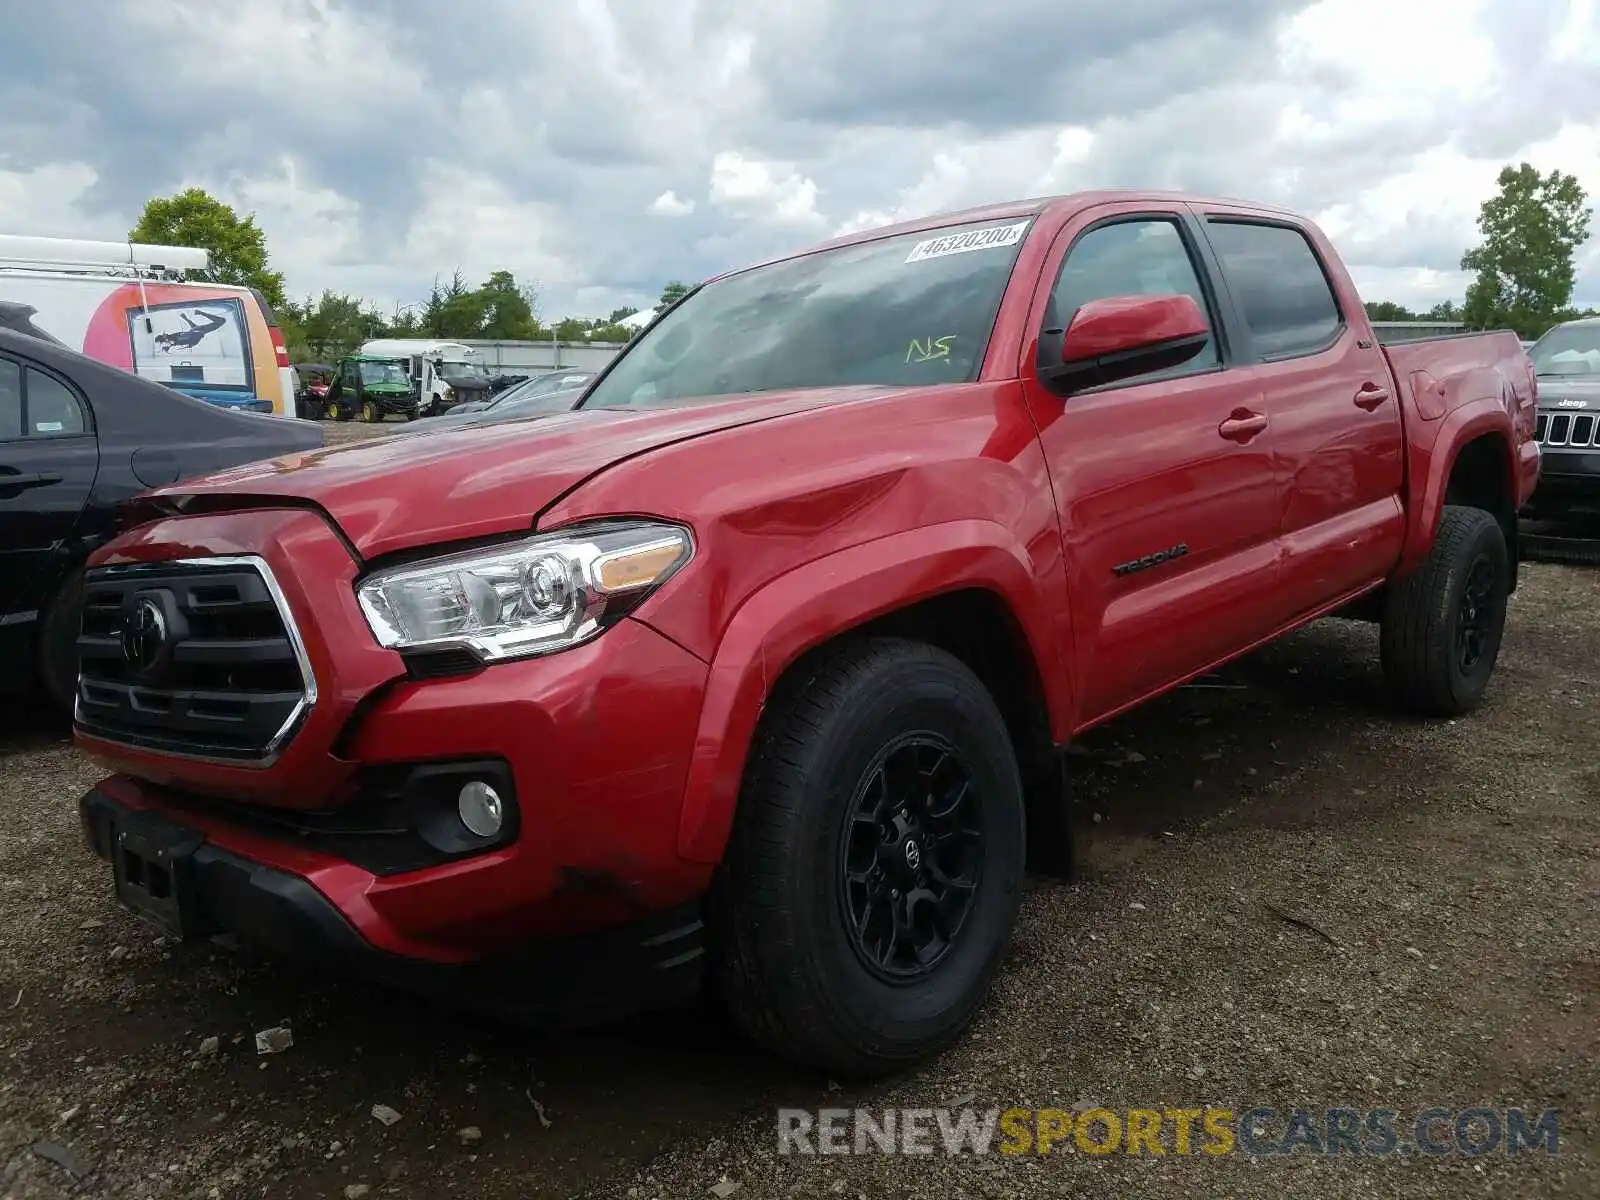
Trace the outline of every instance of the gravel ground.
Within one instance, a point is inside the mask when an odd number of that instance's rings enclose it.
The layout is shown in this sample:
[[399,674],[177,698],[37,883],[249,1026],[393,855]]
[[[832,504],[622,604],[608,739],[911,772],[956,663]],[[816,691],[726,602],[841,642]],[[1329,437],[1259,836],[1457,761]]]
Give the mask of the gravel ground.
[[[1600,594],[1593,570],[1533,565],[1515,601],[1499,674],[1483,711],[1458,723],[1414,723],[1385,708],[1372,629],[1327,621],[1091,735],[1077,754],[1082,869],[1075,881],[1034,880],[1004,975],[969,1038],[920,1073],[872,1087],[846,1086],[765,1060],[709,1015],[670,1013],[579,1036],[546,1037],[494,1027],[366,986],[319,978],[224,947],[175,948],[114,905],[107,869],[80,843],[73,802],[100,773],[72,747],[66,730],[23,708],[0,716],[0,1151],[0,1197],[602,1197],[1323,1196],[1600,1196],[1596,1111],[1600,1088]],[[1064,1143],[1048,1156],[779,1156],[776,1108],[935,1107],[990,1107],[1397,1108],[1401,1132],[1421,1108],[1558,1108],[1561,1153],[1374,1159],[1087,1155]],[[258,1056],[253,1035],[275,1025],[291,1030],[292,1046]]]

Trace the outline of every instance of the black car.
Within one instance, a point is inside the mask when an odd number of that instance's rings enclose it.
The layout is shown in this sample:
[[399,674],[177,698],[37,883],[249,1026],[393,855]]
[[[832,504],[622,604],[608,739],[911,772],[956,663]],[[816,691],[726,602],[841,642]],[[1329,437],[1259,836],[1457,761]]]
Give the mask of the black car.
[[0,328],[0,690],[23,690],[38,680],[55,702],[69,709],[75,696],[81,567],[89,554],[119,530],[121,503],[151,487],[283,454],[321,448],[323,431],[312,422],[220,408],[24,333]]
[[1526,511],[1531,516],[1554,517],[1600,515],[1600,317],[1570,321],[1552,328],[1528,352],[1536,371],[1538,384],[1537,438],[1543,459],[1540,481]]

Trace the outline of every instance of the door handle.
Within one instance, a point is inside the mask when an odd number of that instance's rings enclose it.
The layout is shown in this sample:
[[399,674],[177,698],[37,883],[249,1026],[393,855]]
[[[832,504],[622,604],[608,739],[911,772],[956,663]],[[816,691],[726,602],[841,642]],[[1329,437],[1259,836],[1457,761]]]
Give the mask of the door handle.
[[33,474],[19,474],[11,475],[0,473],[0,491],[9,492],[18,492],[36,487],[46,486],[62,482],[63,477],[58,474],[41,473]]
[[1371,384],[1365,384],[1356,394],[1354,401],[1357,406],[1367,411],[1373,411],[1379,406],[1390,399],[1390,391],[1382,386]]
[[1224,438],[1242,443],[1247,442],[1266,429],[1268,422],[1266,415],[1242,408],[1234,410],[1230,417],[1221,422],[1218,428],[1219,435]]

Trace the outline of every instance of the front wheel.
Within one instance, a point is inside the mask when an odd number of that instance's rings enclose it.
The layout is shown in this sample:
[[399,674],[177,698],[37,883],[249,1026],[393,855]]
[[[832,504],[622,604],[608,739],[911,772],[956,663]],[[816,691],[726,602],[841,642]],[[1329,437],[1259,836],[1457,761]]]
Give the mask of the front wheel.
[[47,697],[60,712],[69,715],[74,711],[78,685],[79,655],[77,644],[82,616],[83,590],[83,571],[73,571],[62,584],[39,626],[38,649],[39,678]]
[[1385,682],[1406,707],[1430,716],[1454,716],[1468,713],[1479,705],[1496,663],[1506,619],[1510,580],[1510,560],[1502,528],[1490,512],[1473,508],[1446,505],[1429,558],[1405,580],[1389,586],[1379,640]]
[[376,404],[370,400],[363,404],[361,411],[361,418],[364,423],[376,423],[382,421],[382,413]]
[[1018,910],[1025,857],[1023,789],[1011,739],[991,696],[970,669],[943,651],[919,643],[882,639],[846,642],[791,672],[774,694],[755,742],[713,911],[718,976],[727,1010],[757,1041],[785,1058],[844,1074],[869,1077],[906,1066],[941,1049],[962,1033],[990,989]]

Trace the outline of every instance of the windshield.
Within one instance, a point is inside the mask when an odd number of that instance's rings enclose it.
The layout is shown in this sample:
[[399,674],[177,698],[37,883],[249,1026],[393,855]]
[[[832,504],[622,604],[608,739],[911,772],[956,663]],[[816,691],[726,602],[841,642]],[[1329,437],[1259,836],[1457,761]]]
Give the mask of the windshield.
[[409,386],[409,378],[403,364],[396,362],[374,362],[368,361],[359,363],[360,374],[363,383],[368,386],[386,385]]
[[483,364],[475,362],[443,362],[438,367],[439,374],[448,382],[486,382],[489,378],[489,373]]
[[580,387],[593,377],[593,373],[556,372],[534,377],[510,389],[497,399],[491,407],[514,400],[522,401]]
[[979,372],[998,308],[1031,218],[969,224],[840,247],[745,271],[704,286],[643,332],[587,396],[584,408],[666,406],[688,399],[761,391],[866,385],[910,386],[974,380]]
[[1557,326],[1540,339],[1529,352],[1537,374],[1543,376],[1600,374],[1600,323]]
[[520,394],[508,403],[491,406],[496,416],[523,416],[544,413],[568,411],[573,407],[581,393],[581,387],[569,387],[536,395]]

